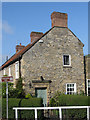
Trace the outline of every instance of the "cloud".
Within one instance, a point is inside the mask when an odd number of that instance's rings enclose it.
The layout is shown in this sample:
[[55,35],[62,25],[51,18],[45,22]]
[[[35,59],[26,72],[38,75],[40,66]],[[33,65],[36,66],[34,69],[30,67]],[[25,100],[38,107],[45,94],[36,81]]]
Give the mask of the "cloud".
[[[2,29],[5,33],[9,34],[13,34],[13,29],[12,28],[7,21],[2,21],[2,27],[0,27],[0,29]],[[0,22],[0,24],[1,24],[1,23]]]

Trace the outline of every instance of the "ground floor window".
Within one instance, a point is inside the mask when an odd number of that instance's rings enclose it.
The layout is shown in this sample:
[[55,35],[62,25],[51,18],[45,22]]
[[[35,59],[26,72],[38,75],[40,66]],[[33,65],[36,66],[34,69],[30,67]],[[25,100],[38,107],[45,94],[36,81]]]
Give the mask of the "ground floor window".
[[67,83],[66,86],[66,94],[75,94],[76,92],[76,83]]
[[87,79],[87,95],[90,96],[90,79]]

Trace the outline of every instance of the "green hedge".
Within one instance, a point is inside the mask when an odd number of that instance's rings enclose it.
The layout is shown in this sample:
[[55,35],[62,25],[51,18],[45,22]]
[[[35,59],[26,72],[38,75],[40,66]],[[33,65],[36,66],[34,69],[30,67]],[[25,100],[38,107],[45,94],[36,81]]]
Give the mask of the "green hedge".
[[86,106],[90,105],[90,101],[88,100],[90,100],[90,96],[74,95],[59,95],[61,96],[56,96],[51,99],[50,102],[50,106],[67,106],[65,105],[70,106],[74,106],[72,105],[77,106]]
[[[9,113],[8,111],[9,115],[9,119],[14,119],[15,117],[15,110],[14,112],[13,107],[41,107],[42,105],[42,99],[41,98],[37,98],[23,99],[9,98],[9,103],[8,101],[9,105]],[[34,111],[32,110],[22,110],[18,112],[18,117],[21,119],[30,118],[28,119],[34,120]],[[3,98],[2,103],[2,118],[6,118],[6,100],[7,99]],[[38,118],[41,120],[43,119],[43,115],[42,111],[38,111]]]
[[[89,97],[80,95],[55,95],[50,101],[50,106],[54,106],[52,107],[57,106],[90,106],[90,95]],[[63,110],[63,117],[68,120],[77,119],[82,119],[82,120],[86,118],[87,117],[87,113],[86,109],[74,109],[72,110]]]

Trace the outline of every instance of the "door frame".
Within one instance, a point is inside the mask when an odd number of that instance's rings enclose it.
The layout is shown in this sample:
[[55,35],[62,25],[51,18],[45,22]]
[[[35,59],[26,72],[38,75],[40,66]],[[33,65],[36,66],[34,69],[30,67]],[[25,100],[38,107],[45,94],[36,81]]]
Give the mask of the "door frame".
[[46,88],[47,90],[47,106],[50,100],[50,94],[51,96],[50,91],[50,83],[39,83],[35,82],[37,83],[33,83],[34,89],[34,96],[35,94],[35,88]]

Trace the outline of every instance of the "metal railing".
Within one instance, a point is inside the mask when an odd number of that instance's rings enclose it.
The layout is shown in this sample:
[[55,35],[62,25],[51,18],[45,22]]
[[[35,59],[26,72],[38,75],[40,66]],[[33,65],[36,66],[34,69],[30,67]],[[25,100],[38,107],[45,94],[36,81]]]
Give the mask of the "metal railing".
[[89,110],[90,106],[62,106],[60,107],[14,107],[13,110],[15,110],[15,116],[16,120],[18,120],[18,110],[34,110],[35,112],[35,120],[37,120],[37,110],[59,110],[59,116],[60,120],[62,120],[62,109],[87,109],[87,120],[89,120]]

